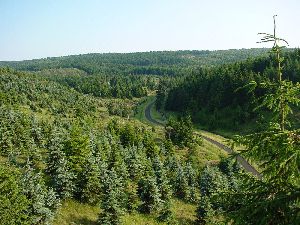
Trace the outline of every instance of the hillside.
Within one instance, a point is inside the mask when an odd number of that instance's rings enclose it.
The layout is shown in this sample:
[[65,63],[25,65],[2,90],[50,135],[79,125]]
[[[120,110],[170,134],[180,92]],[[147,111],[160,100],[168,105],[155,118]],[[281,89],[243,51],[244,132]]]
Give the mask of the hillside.
[[[259,98],[265,93],[262,89],[250,94],[248,88],[242,88],[252,81],[261,82],[268,82],[276,79],[276,67],[273,57],[260,57],[253,59],[249,59],[245,61],[221,66],[215,68],[199,70],[179,81],[171,86],[163,85],[159,85],[157,104],[158,108],[182,113],[187,112],[193,116],[194,121],[209,130],[222,130],[228,132],[248,132],[254,128],[248,125],[254,124],[259,113],[265,113],[265,117],[272,116],[265,112],[254,111],[259,103]],[[295,50],[292,52],[285,53],[283,66],[282,77],[295,83],[300,81],[300,50]],[[299,126],[299,118],[297,117],[292,120]]]
[[269,49],[244,49],[234,50],[202,51],[172,51],[152,52],[130,53],[115,53],[91,54],[56,57],[48,57],[50,58],[10,62],[0,62],[0,66],[8,66],[20,70],[35,71],[39,71],[47,69],[72,68],[76,68],[90,74],[115,75],[126,75],[130,74],[137,75],[172,75],[182,75],[187,71],[187,67],[209,67],[244,60],[258,56],[266,55]]
[[[125,120],[120,117],[114,117],[113,106],[121,110],[124,102],[136,106],[136,100],[123,99],[101,98],[83,94],[69,87],[47,79],[42,75],[2,68],[0,72],[1,117],[0,130],[0,152],[1,156],[0,173],[1,180],[9,180],[1,190],[1,209],[0,217],[4,224],[42,224],[70,224],[71,222],[89,224],[94,223],[99,213],[104,216],[106,212],[104,208],[108,206],[121,210],[118,219],[129,225],[131,220],[137,220],[141,224],[157,223],[164,224],[164,213],[168,213],[167,220],[181,221],[180,224],[192,224],[195,219],[195,204],[199,194],[197,180],[200,171],[210,161],[218,161],[224,153],[207,144],[195,143],[189,147],[178,147],[164,139],[163,132],[156,133],[154,128],[143,124],[135,120]],[[70,214],[79,208],[84,212],[74,217]],[[17,195],[20,199],[10,199],[10,192]],[[14,209],[15,214],[10,213],[10,209]]]
[[[250,50],[158,52],[123,54],[93,54],[17,62],[2,62],[6,67],[0,68],[0,172],[0,220],[5,224],[123,224],[127,225],[136,224],[219,224],[225,221],[233,221],[243,215],[243,209],[251,206],[253,197],[260,210],[260,198],[268,205],[267,214],[272,220],[274,206],[278,213],[282,210],[291,216],[283,217],[287,224],[299,218],[297,213],[298,205],[297,189],[299,185],[297,165],[299,146],[298,118],[300,57],[299,50],[284,52],[285,62],[282,72],[283,81],[277,82],[276,60],[271,56],[263,56],[265,49]],[[229,145],[224,138],[209,134],[211,138],[201,138],[200,132],[194,130],[195,122],[200,122],[201,126],[211,130],[220,129],[238,133],[257,118],[262,118],[263,126],[253,126],[257,133],[236,137],[233,154],[244,154],[261,174],[254,177],[242,168],[238,162],[217,146]],[[264,99],[272,99],[267,109],[253,111],[257,104],[264,103]],[[249,90],[240,88],[252,81],[265,84]],[[288,199],[278,206],[269,200],[269,196],[275,196],[276,201],[283,196]],[[287,110],[282,123],[278,123],[283,103]],[[153,119],[149,122],[151,112],[165,122],[165,126]],[[244,217],[241,222],[258,218],[259,212],[253,211],[252,218]],[[277,165],[281,165],[280,172],[289,179],[283,179],[277,173]],[[267,194],[260,197],[261,186]],[[293,108],[296,114],[287,116]],[[288,109],[290,102],[297,106]],[[281,185],[272,184],[273,178]],[[244,207],[240,199],[244,199],[246,203]],[[247,58],[259,54],[257,58]],[[275,120],[269,119],[276,114]],[[156,98],[156,110],[153,105]],[[276,219],[283,220],[280,215]]]

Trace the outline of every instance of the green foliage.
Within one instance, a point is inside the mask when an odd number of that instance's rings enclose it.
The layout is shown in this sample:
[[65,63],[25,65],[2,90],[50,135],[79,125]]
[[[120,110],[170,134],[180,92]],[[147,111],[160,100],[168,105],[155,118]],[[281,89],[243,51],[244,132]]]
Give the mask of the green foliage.
[[56,210],[59,205],[59,201],[55,193],[52,189],[48,189],[45,184],[43,179],[41,173],[36,173],[32,167],[30,162],[28,161],[25,168],[24,174],[22,178],[23,192],[27,198],[30,202],[30,207],[28,210],[29,214],[32,219],[32,224],[50,224],[53,219],[55,215]]
[[161,194],[159,189],[157,185],[156,178],[152,175],[150,174],[145,177],[141,178],[141,179],[138,183],[138,193],[142,203],[140,207],[140,211],[144,213],[152,213],[156,212],[160,209],[161,205]]
[[[253,59],[249,59],[243,62],[223,65],[215,68],[203,69],[195,71],[171,86],[165,95],[165,88],[161,87],[157,101],[159,105],[165,101],[164,109],[179,112],[189,112],[194,121],[198,122],[207,129],[212,130],[219,129],[245,132],[240,127],[255,121],[260,113],[260,111],[254,111],[257,105],[256,101],[265,94],[266,90],[261,85],[253,93],[241,88],[253,81],[260,83],[265,83],[272,82],[276,77],[277,71],[276,58],[271,57],[262,57]],[[282,54],[287,59],[281,63],[282,73],[282,77],[290,80],[290,82],[282,83],[282,88],[300,80],[299,73],[300,57],[299,50],[287,51]],[[277,91],[277,96],[283,94],[283,90],[278,89],[274,86]],[[262,109],[265,113],[269,110]],[[282,60],[282,55],[279,60]]]
[[[9,169],[0,174],[1,180],[3,207],[11,206],[14,211],[8,216],[7,208],[3,208],[3,216],[13,224],[50,224],[58,206],[58,196],[65,203],[76,201],[83,205],[101,205],[98,224],[119,224],[124,211],[138,216],[136,209],[151,215],[144,215],[139,217],[155,218],[168,224],[176,224],[174,217],[178,217],[178,224],[183,221],[174,208],[173,194],[189,202],[194,202],[198,199],[195,165],[184,162],[193,160],[184,152],[192,153],[192,149],[196,150],[201,141],[192,137],[192,121],[188,116],[172,123],[172,131],[170,139],[159,141],[160,137],[155,130],[134,122],[114,119],[105,127],[108,114],[126,117],[131,115],[134,104],[138,101],[135,97],[145,96],[150,91],[156,90],[159,82],[158,101],[162,107],[167,99],[168,89],[176,86],[185,76],[199,72],[199,62],[207,65],[206,60],[215,65],[237,60],[237,54],[245,57],[250,51],[227,51],[231,56],[224,56],[225,52],[193,51],[140,53],[122,55],[116,54],[74,56],[30,61],[10,64],[17,68],[33,71],[35,73],[21,72],[6,68],[0,68],[0,144],[1,160],[10,161]],[[20,170],[24,172],[21,183],[18,173],[10,172],[23,165],[27,157],[31,163]],[[87,223],[91,221],[76,221],[73,214],[72,223]],[[177,156],[177,147],[187,147]],[[176,205],[187,204],[175,199]],[[137,76],[144,73],[150,76]],[[191,204],[188,209],[194,208]],[[193,215],[187,212],[192,219]],[[179,146],[174,146],[172,141]],[[10,199],[8,193],[12,195]]]
[[103,190],[104,194],[101,200],[101,208],[102,210],[100,214],[99,213],[98,224],[116,225],[121,224],[121,218],[120,218],[123,213],[124,209],[122,207],[122,201],[123,203],[122,194],[122,184],[120,179],[117,175],[113,168],[111,171],[107,172],[103,184]]
[[63,117],[78,116],[95,116],[95,113],[99,113],[99,108],[103,106],[103,102],[95,98],[81,94],[74,90],[63,86],[55,82],[46,80],[33,74],[15,71],[8,72],[10,73],[4,72],[0,77],[0,85],[1,105],[12,106],[17,107],[21,105],[27,107],[34,112],[41,113],[43,109],[57,116],[59,115]]
[[198,196],[197,189],[198,188],[197,181],[196,182],[197,177],[196,172],[192,166],[192,164],[188,162],[186,166],[185,167],[185,173],[188,185],[188,189],[187,194],[185,198],[188,202],[190,202],[194,203],[198,200]]
[[28,213],[30,205],[30,201],[26,197],[23,192],[22,186],[20,180],[20,175],[17,171],[10,168],[9,166],[0,164],[0,220],[2,224],[8,225],[12,225],[31,224],[31,218]]
[[[37,71],[41,71],[46,70],[45,74],[53,75],[53,71],[57,74],[62,75],[61,68],[68,71],[69,75],[77,76],[80,75],[107,75],[108,80],[110,76],[117,75],[126,75],[130,74],[137,75],[155,75],[164,76],[169,75],[171,76],[184,74],[193,69],[203,66],[209,67],[237,61],[246,60],[247,58],[261,55],[265,55],[268,49],[245,49],[235,50],[203,51],[169,51],[130,53],[126,54],[120,53],[91,54],[77,55],[61,57],[54,57],[45,59],[29,60],[18,62],[0,62],[0,65],[13,67],[20,70]],[[74,68],[71,72],[69,68]],[[95,85],[93,84],[93,90]],[[3,69],[5,72],[6,68]]]
[[72,197],[75,190],[75,177],[74,173],[70,169],[69,164],[65,155],[63,151],[64,146],[63,143],[64,142],[62,134],[54,130],[49,139],[48,147],[49,153],[47,161],[46,172],[50,176],[51,184],[54,188],[59,197],[63,199],[66,198]]
[[102,193],[102,181],[101,177],[105,175],[107,167],[106,163],[104,162],[98,154],[94,155],[92,154],[88,156],[88,157],[86,166],[83,171],[83,186],[81,191],[82,193],[82,197],[81,197],[84,202],[87,202],[93,205],[97,205],[100,201],[100,200]]
[[67,157],[67,159],[69,163],[69,167],[72,173],[77,177],[76,182],[76,186],[77,190],[76,191],[77,195],[80,195],[80,191],[84,185],[83,180],[83,171],[86,166],[87,160],[87,158],[91,152],[89,140],[89,137],[85,134],[83,132],[82,128],[75,124],[73,124],[75,125],[71,128],[69,137],[66,141],[65,139],[64,147],[64,151]]
[[223,190],[228,190],[229,186],[227,178],[216,166],[206,166],[202,172],[201,175],[199,183],[201,196],[210,196],[213,194]]
[[204,225],[208,223],[210,219],[214,214],[209,198],[209,197],[204,195],[203,197],[202,195],[199,201],[198,206],[196,211],[197,215],[197,224],[202,225]]
[[169,201],[164,201],[162,205],[161,209],[159,213],[159,215],[157,219],[160,221],[164,222],[169,225],[173,225],[178,224],[175,218],[174,219],[174,214],[171,210],[171,202]]
[[173,118],[171,118],[168,122],[166,126],[166,138],[169,139],[175,144],[182,147],[187,145],[187,144],[193,140],[193,131],[191,117],[189,116],[184,116],[186,117],[181,117],[177,120]]
[[[275,42],[271,52],[275,53],[276,73],[277,79],[273,81],[261,85],[267,89],[266,93],[262,98],[260,107],[267,107],[275,115],[274,119],[270,121],[270,125],[258,132],[243,136],[237,137],[237,143],[242,144],[245,148],[240,154],[259,163],[262,171],[262,180],[249,176],[245,176],[243,181],[235,191],[219,195],[219,201],[223,203],[226,214],[229,218],[233,219],[233,224],[297,224],[300,222],[299,211],[300,207],[299,202],[300,197],[299,194],[300,181],[299,177],[300,139],[300,131],[289,127],[288,117],[292,110],[292,105],[298,105],[300,101],[299,96],[299,83],[294,84],[288,81],[282,80],[282,60],[281,53],[282,47],[279,46],[279,41],[284,40],[276,37],[275,15],[274,18],[274,35],[267,34],[262,38],[262,42]],[[244,196],[244,200],[237,203],[237,198]]]

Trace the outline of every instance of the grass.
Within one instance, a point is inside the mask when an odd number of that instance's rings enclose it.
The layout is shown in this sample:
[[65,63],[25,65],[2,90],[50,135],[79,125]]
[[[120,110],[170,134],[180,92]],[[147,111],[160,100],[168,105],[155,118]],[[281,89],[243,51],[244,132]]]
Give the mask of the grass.
[[156,110],[156,108],[154,104],[151,108],[151,114],[152,118],[159,122],[164,124],[168,122],[167,121],[166,118],[163,118],[162,114]]
[[91,225],[96,224],[97,216],[98,218],[98,213],[100,212],[99,207],[94,207],[87,204],[80,203],[74,200],[66,200],[62,205],[58,212],[54,221],[53,225],[73,225],[77,224],[86,225]]
[[194,165],[197,165],[197,168],[200,170],[209,164],[218,162],[224,157],[228,156],[228,154],[223,150],[219,148],[213,144],[205,140],[204,139],[202,144],[197,146],[193,152],[190,152],[188,148],[177,148],[176,151],[176,155],[183,160],[187,160],[188,158],[192,161]]
[[[80,203],[74,200],[66,200],[62,205],[58,212],[53,224],[54,225],[95,225],[100,211],[100,208],[96,206],[91,206],[87,204]],[[186,203],[182,201],[177,199],[172,199],[172,210],[176,219],[180,225],[192,225],[196,219],[195,214],[196,206],[192,204]],[[122,218],[122,225],[163,225],[167,223],[157,221],[155,215],[151,215],[141,214],[137,212],[130,213],[132,214],[126,213]]]

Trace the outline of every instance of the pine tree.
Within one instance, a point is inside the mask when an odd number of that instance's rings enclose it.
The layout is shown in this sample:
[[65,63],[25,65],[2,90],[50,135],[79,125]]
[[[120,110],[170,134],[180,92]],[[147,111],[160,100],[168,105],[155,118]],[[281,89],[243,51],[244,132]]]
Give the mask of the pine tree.
[[138,184],[138,193],[142,203],[140,207],[140,211],[146,213],[151,213],[156,212],[160,209],[161,205],[161,196],[160,191],[157,185],[156,178],[153,174],[149,174],[145,177],[141,179]]
[[52,184],[56,192],[60,198],[64,199],[72,196],[75,189],[75,185],[74,183],[75,177],[74,173],[70,169],[66,157],[63,151],[62,152],[63,146],[63,140],[59,132],[54,131],[51,135],[50,139],[48,144],[49,154],[47,161],[46,171],[50,178]]
[[16,171],[12,169],[8,166],[0,164],[0,218],[1,224],[10,225],[22,225],[20,224],[29,225],[32,223],[31,218],[28,212],[30,208],[30,202],[27,198],[22,191],[22,186],[20,180],[20,174]]
[[193,203],[194,202],[196,202],[198,197],[197,196],[197,188],[196,175],[195,171],[192,166],[191,163],[188,162],[185,167],[185,173],[188,185],[188,189],[187,193],[186,200]]
[[175,222],[173,213],[171,210],[171,206],[172,188],[170,184],[163,164],[160,160],[158,156],[154,158],[153,163],[153,168],[156,178],[157,183],[161,196],[161,209],[159,213],[158,220],[174,224]]
[[144,171],[147,158],[144,152],[145,151],[142,145],[138,145],[140,146],[136,146],[128,147],[127,150],[126,165],[128,169],[128,174],[130,179],[134,181],[138,181],[141,177],[143,175],[143,171]]
[[121,215],[123,214],[124,210],[122,207],[122,202],[124,201],[122,198],[122,192],[123,192],[122,188],[122,184],[120,179],[117,175],[113,168],[106,175],[104,180],[103,187],[103,195],[101,201],[101,207],[102,211],[99,215],[98,222],[96,222],[100,225],[116,225],[121,224]]
[[206,166],[202,172],[199,183],[201,196],[198,202],[198,206],[196,212],[197,222],[202,225],[206,224],[212,221],[216,210],[217,211],[221,212],[222,206],[218,200],[215,200],[215,196],[218,196],[220,193],[228,191],[229,187],[229,183],[227,178],[225,174],[221,173],[217,166]]
[[98,154],[97,153],[95,157],[92,153],[88,158],[86,167],[83,172],[84,185],[82,191],[82,197],[83,201],[87,202],[93,205],[95,205],[99,203],[102,192],[102,183],[101,176],[104,176],[106,172],[107,168],[106,162],[105,164]]
[[[276,30],[275,15],[274,18],[274,34],[269,34],[263,33],[264,36],[261,42],[273,42],[272,52],[274,55],[277,68],[275,80],[262,83],[251,82],[247,87],[252,87],[249,92],[254,91],[257,87],[265,89],[265,94],[260,100],[261,105],[257,108],[265,108],[275,114],[269,125],[262,130],[258,132],[243,136],[237,137],[237,143],[242,145],[246,148],[240,153],[245,157],[257,162],[261,162],[262,175],[262,179],[248,175],[244,175],[241,183],[237,189],[228,193],[222,193],[218,199],[222,204],[227,216],[233,220],[233,224],[268,224],[295,225],[300,223],[299,210],[299,196],[300,178],[299,173],[300,133],[300,129],[292,129],[289,125],[289,116],[292,112],[292,107],[300,105],[300,84],[287,81],[282,79],[282,63],[284,59],[281,55],[283,47],[279,45],[279,41],[286,41],[277,37]],[[244,201],[238,201],[241,197]]]
[[155,157],[152,164],[155,176],[156,176],[156,181],[161,194],[161,199],[165,201],[169,201],[172,195],[171,186],[170,184],[165,170],[163,164],[159,158],[160,157]]
[[202,172],[201,174],[200,181],[199,183],[201,196],[206,196],[210,197],[213,194],[223,190],[228,190],[229,185],[226,176],[222,173],[220,171],[217,166],[206,166]]
[[85,134],[80,126],[75,124],[76,125],[73,125],[70,131],[70,135],[69,136],[64,143],[64,147],[63,151],[66,153],[68,164],[69,162],[70,169],[74,174],[76,177],[76,197],[80,198],[80,191],[84,185],[83,178],[83,171],[85,167],[87,161],[87,157],[91,152],[90,145],[90,141],[89,137]]
[[174,185],[175,191],[176,196],[182,199],[186,199],[187,195],[188,197],[189,188],[187,178],[184,171],[182,166],[179,164],[178,164],[175,181],[173,185]]
[[138,209],[139,205],[140,205],[140,201],[137,190],[138,188],[137,184],[133,182],[128,182],[126,188],[125,186],[126,200],[126,209],[127,209],[129,213],[134,211],[134,210]]
[[198,204],[197,211],[196,209],[197,224],[201,225],[205,225],[210,219],[213,216],[214,212],[211,206],[211,204],[209,198],[210,197],[203,195],[205,196],[201,196]]
[[30,201],[30,208],[29,212],[32,219],[32,224],[50,224],[53,219],[55,215],[56,210],[59,205],[59,201],[56,196],[56,195],[52,189],[47,189],[40,173],[36,173],[32,167],[30,161],[27,161],[24,174],[22,179],[23,187],[23,192]]

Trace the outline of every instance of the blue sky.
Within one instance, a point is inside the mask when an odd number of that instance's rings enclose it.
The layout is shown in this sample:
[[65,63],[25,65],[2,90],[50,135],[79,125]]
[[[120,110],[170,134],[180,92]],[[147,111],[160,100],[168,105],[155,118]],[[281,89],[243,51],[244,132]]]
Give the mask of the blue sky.
[[300,31],[299,27],[300,15],[300,0],[163,0],[0,0],[0,26],[1,30],[0,39],[0,60],[18,60],[97,52],[129,52],[167,50],[208,50],[259,47],[269,47],[269,44],[255,44],[259,39],[257,32],[272,32],[272,16],[278,13],[277,24],[279,34],[289,41],[291,47],[300,47]]

